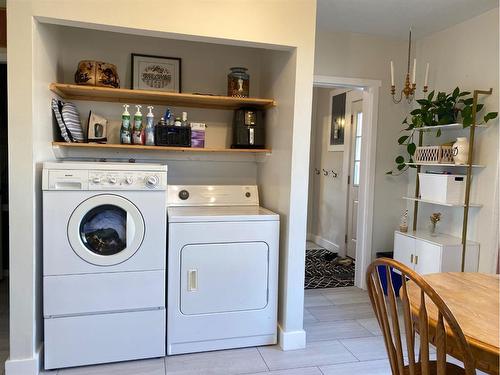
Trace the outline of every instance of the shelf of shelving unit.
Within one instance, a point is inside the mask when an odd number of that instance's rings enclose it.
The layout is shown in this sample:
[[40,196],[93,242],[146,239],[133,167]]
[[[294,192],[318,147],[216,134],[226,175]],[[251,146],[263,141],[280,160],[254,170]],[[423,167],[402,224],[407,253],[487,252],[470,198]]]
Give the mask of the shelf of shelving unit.
[[[415,163],[406,163],[407,165],[412,166],[425,166],[446,167],[460,167],[465,168],[469,167],[469,165],[462,164],[444,163],[433,163],[417,162]],[[470,166],[472,167],[473,168],[485,168],[485,165],[474,164]]]
[[[447,203],[428,200],[422,199],[421,198],[409,197],[405,196],[401,198],[407,200],[412,201],[416,201],[418,202],[431,204],[444,206],[449,207],[461,207],[461,208],[465,207],[465,204],[455,203]],[[483,206],[480,204],[475,204],[471,203],[470,202],[469,207],[474,208],[479,208]]]
[[273,151],[270,149],[248,149],[204,148],[178,147],[155,146],[139,145],[115,144],[85,143],[52,142],[52,146],[56,148],[78,149],[97,150],[116,150],[139,151],[157,151],[183,153],[205,153],[242,154],[264,154],[269,155]]
[[251,98],[242,98],[213,95],[203,95],[184,93],[174,93],[157,91],[124,89],[77,85],[73,84],[51,83],[49,89],[64,99],[109,102],[147,104],[168,105],[173,106],[229,110],[244,107],[252,107],[262,109],[267,109],[276,106],[276,101],[273,99]]
[[[431,126],[417,127],[413,130],[420,131],[426,131],[439,130],[443,131],[450,130],[466,130],[470,128],[468,127],[464,128],[462,124],[458,123],[455,123],[451,124],[439,125]],[[484,128],[488,126],[486,125],[477,125],[474,127],[479,128]]]

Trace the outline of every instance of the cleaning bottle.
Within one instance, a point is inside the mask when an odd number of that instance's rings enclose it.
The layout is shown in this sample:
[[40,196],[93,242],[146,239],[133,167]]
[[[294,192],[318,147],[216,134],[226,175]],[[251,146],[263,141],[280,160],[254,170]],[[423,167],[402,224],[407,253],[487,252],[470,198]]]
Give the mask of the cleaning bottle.
[[145,141],[144,133],[144,129],[142,123],[142,113],[140,112],[141,106],[142,105],[136,105],[137,111],[134,115],[134,125],[132,137],[133,144],[135,144],[144,145]]
[[149,111],[147,115],[147,119],[145,131],[145,141],[146,145],[150,145],[151,146],[155,145],[155,141],[154,136],[155,138],[154,131],[154,114],[152,113],[153,107],[154,106],[149,106],[147,107]]
[[187,112],[182,112],[182,115],[181,126],[186,127],[188,127],[189,126],[187,118]]
[[120,142],[123,144],[131,144],[131,135],[130,118],[130,114],[128,111],[129,104],[125,104],[124,106],[123,104],[124,110],[122,114],[122,122],[120,132]]

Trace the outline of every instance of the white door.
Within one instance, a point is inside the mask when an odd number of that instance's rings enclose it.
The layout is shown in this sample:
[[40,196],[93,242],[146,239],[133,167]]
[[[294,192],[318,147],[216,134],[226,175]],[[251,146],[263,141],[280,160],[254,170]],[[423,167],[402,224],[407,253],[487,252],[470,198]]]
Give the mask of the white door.
[[231,312],[264,309],[268,303],[269,271],[269,246],[264,242],[236,242],[232,243],[196,244],[184,246],[181,251],[180,280],[180,312],[185,315]]
[[120,196],[112,194],[100,194],[83,201],[73,212],[69,220],[67,230],[69,243],[76,254],[85,261],[98,266],[110,266],[124,262],[135,254],[143,242],[145,230],[144,220],[138,208],[130,201]]
[[362,100],[357,100],[352,103],[351,108],[351,138],[349,174],[348,183],[347,239],[347,246],[346,252],[348,257],[355,259],[356,255],[357,227],[358,205],[358,195],[360,179],[361,149],[363,123]]

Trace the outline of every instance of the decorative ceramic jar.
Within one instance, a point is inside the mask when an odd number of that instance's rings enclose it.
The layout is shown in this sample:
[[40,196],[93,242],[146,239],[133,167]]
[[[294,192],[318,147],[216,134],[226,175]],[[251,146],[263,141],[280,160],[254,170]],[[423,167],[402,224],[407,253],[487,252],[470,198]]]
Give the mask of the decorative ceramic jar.
[[231,72],[228,75],[228,96],[237,97],[249,97],[249,76],[247,72],[248,68],[238,67],[234,67],[230,68]]
[[469,143],[467,138],[465,137],[458,137],[456,141],[453,145],[453,157],[455,164],[467,164],[468,162]]

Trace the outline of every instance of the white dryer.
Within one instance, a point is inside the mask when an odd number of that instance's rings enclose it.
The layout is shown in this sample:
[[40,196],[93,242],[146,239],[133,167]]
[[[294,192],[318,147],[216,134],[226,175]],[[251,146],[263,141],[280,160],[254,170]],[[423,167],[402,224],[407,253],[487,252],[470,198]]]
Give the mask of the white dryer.
[[154,164],[75,162],[44,163],[43,176],[43,299],[45,368],[49,369],[161,356],[165,356],[165,339],[166,313],[165,309],[166,257],[166,206],[167,166]]
[[277,298],[278,276],[279,220],[277,214],[259,206],[258,186],[168,186],[168,280],[167,327],[167,354],[175,354],[271,344],[277,343]]

